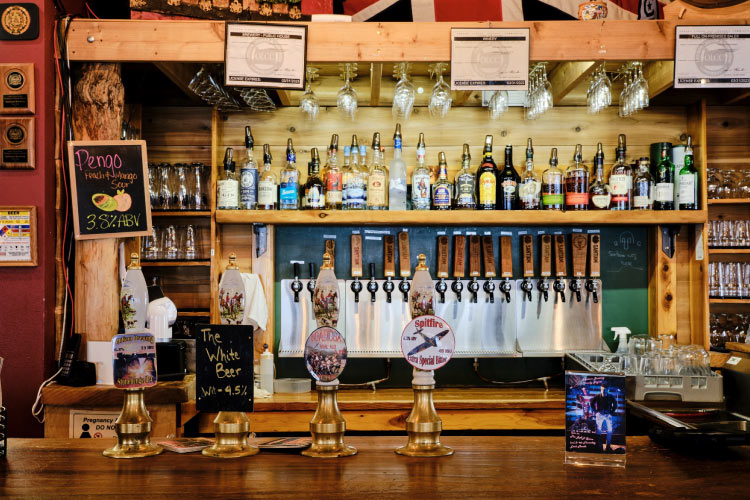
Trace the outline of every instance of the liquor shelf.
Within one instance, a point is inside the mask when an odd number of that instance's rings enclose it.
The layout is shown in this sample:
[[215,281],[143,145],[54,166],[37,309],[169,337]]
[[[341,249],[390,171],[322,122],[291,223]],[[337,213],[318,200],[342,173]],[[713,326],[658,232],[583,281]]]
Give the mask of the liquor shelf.
[[710,254],[750,254],[750,249],[746,248],[710,248],[709,251]]
[[710,304],[746,304],[750,305],[750,299],[728,299],[710,298],[709,301]]
[[750,199],[739,198],[737,199],[708,199],[707,201],[709,205],[715,204],[720,205],[735,205],[750,204]]
[[522,211],[484,211],[478,210],[456,211],[336,211],[314,210],[276,211],[248,210],[216,210],[216,219],[217,223],[236,224],[261,223],[279,225],[457,225],[465,226],[514,225],[640,225],[693,224],[706,223],[708,213],[704,210],[690,211],[576,211],[562,212],[538,210]]
[[205,211],[189,211],[152,211],[152,217],[211,217],[211,212],[207,210]]

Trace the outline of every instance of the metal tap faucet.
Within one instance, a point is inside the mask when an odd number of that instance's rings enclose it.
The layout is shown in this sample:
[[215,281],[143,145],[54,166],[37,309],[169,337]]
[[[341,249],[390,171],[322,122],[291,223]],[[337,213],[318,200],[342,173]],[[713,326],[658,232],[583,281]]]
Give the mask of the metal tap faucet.
[[494,293],[496,286],[493,279],[489,278],[485,282],[483,286],[483,290],[484,290],[486,294],[488,294],[490,303],[494,303]]
[[576,278],[570,283],[570,287],[573,292],[575,293],[576,301],[579,302],[581,301],[581,291],[583,287],[583,283],[581,279],[580,278]]
[[354,277],[354,281],[351,284],[351,289],[354,294],[354,302],[357,303],[359,302],[359,293],[362,291],[363,287],[362,283],[359,279],[359,277]]
[[511,303],[511,281],[507,278],[503,278],[500,283],[499,287],[505,296],[505,299],[507,303]]
[[593,294],[593,302],[598,304],[598,287],[599,285],[597,281],[592,278],[588,278],[585,284],[585,288],[588,292]]
[[408,295],[410,288],[410,282],[409,282],[407,277],[402,277],[402,279],[398,287],[401,292],[402,292],[403,296],[403,301],[406,302],[409,300]]
[[451,287],[452,291],[456,294],[458,303],[459,302],[461,302],[461,296],[463,289],[463,284],[460,279],[461,278],[456,277],[452,283]]
[[291,289],[294,293],[294,301],[295,303],[299,302],[299,293],[303,290],[303,286],[299,278],[299,266],[298,262],[293,264],[294,270],[294,280],[291,285]]
[[316,284],[315,265],[312,261],[309,265],[310,273],[310,279],[307,285],[307,289],[310,294],[311,300],[313,299],[314,291]]
[[[520,287],[523,292],[524,300],[528,299],[530,303],[532,300],[532,295],[533,285],[529,277],[525,277],[521,283]],[[541,280],[540,282],[539,290],[544,292],[545,298],[545,302],[547,299],[547,291],[542,289],[541,284]],[[548,290],[548,283],[547,288]]]
[[[550,288],[549,282],[547,278],[546,277],[542,277],[539,281],[537,285],[537,289],[543,294],[543,298],[546,303],[548,300],[548,292]],[[522,286],[523,288],[523,283]]]
[[367,285],[367,289],[369,293],[370,291],[371,297],[371,301],[373,304],[376,300],[376,293],[378,290],[378,284],[375,278],[375,264],[370,262],[369,267],[370,275],[370,279]]
[[479,288],[479,284],[476,277],[474,275],[468,285],[468,290],[471,292],[472,296],[470,302],[473,303],[477,303],[477,295]]
[[556,278],[553,284],[553,288],[554,290],[560,297],[561,302],[565,303],[565,283],[562,278],[558,277],[559,278]]
[[445,293],[447,290],[448,286],[443,277],[441,277],[437,283],[436,282],[435,288],[439,295],[439,302],[441,303],[445,303]]
[[387,297],[386,296],[387,302],[387,303],[391,303],[391,295],[394,290],[395,286],[394,282],[392,281],[392,277],[388,276],[385,283],[383,285],[383,289],[386,293]]

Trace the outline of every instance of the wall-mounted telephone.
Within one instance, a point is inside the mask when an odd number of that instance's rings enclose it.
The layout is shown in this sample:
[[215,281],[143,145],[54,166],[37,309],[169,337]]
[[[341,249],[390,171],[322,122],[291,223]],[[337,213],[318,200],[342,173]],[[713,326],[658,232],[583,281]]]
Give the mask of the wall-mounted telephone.
[[83,361],[78,361],[78,355],[80,348],[82,339],[80,334],[72,334],[67,340],[60,362],[60,373],[55,380],[58,384],[77,387],[92,385],[96,385],[96,369],[94,364]]

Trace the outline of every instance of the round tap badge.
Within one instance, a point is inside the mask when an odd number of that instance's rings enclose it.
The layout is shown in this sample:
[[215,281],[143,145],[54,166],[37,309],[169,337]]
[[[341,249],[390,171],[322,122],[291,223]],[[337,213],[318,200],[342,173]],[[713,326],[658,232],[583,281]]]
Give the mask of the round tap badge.
[[330,382],[336,379],[342,372],[346,364],[347,356],[346,342],[340,332],[333,328],[325,326],[313,331],[309,336],[306,342],[304,355],[305,359],[306,367],[310,373],[317,381],[326,382]]
[[21,35],[27,31],[31,23],[31,17],[27,9],[19,5],[11,5],[10,7],[6,8],[2,15],[0,22],[5,31],[12,35],[16,36]]
[[453,331],[446,321],[435,315],[425,315],[413,319],[405,328],[402,333],[401,342],[402,353],[407,362],[416,368],[424,370],[433,370],[443,367],[452,358],[455,348],[455,337]]

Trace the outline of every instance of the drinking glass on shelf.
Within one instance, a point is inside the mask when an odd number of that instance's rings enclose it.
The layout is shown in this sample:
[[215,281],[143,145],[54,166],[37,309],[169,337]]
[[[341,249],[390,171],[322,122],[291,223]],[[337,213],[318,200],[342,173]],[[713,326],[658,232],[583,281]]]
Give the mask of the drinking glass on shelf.
[[709,262],[708,269],[709,293],[709,297],[716,298],[720,297],[720,286],[719,271],[719,267],[717,262]]
[[737,220],[732,222],[734,227],[733,232],[733,238],[734,244],[733,246],[742,248],[747,247],[750,242],[750,239],[748,235],[748,229],[747,220]]
[[142,260],[156,260],[160,258],[159,247],[159,230],[156,225],[152,225],[152,229],[149,235],[143,236],[141,240],[142,246]]
[[706,225],[707,233],[707,238],[708,246],[711,247],[717,246],[718,224],[718,220],[709,220]]
[[184,163],[176,163],[173,165],[174,185],[174,193],[173,198],[174,204],[173,209],[182,211],[191,209],[191,197],[188,190],[188,166]]
[[341,114],[351,120],[354,120],[358,105],[357,100],[357,94],[351,85],[351,78],[353,77],[356,66],[351,63],[346,63],[344,66],[344,76],[345,82],[337,94],[337,107]]
[[158,167],[160,180],[159,185],[160,190],[159,197],[159,208],[162,210],[170,210],[172,206],[173,191],[172,184],[171,165],[168,163],[161,163]]
[[178,259],[179,253],[179,248],[177,232],[175,225],[170,224],[164,229],[163,244],[163,259],[170,260],[174,260]]
[[156,165],[149,162],[148,165],[148,173],[149,189],[151,208],[156,209],[160,208],[159,203],[160,180],[159,175],[159,171]]
[[185,260],[194,260],[200,258],[199,248],[197,231],[195,226],[189,223],[184,229],[182,248]]
[[677,339],[675,334],[659,334],[659,338],[662,343],[662,350],[671,350],[677,346]]
[[319,105],[318,98],[312,90],[311,85],[312,81],[317,77],[318,72],[318,68],[306,67],[306,86],[304,94],[301,98],[299,107],[308,120],[315,121],[319,114]]
[[504,90],[500,90],[498,91],[494,91],[492,95],[489,100],[488,107],[489,114],[491,119],[497,119],[508,110],[508,98],[509,100],[508,92]]
[[720,199],[720,192],[719,188],[722,182],[722,177],[718,168],[713,167],[707,169],[708,176],[707,177],[707,197],[710,199]]
[[729,298],[737,298],[739,294],[739,262],[720,262],[720,268],[722,269],[721,276],[722,297]]
[[656,352],[660,351],[664,345],[661,340],[653,337],[649,337],[646,342],[646,349],[647,353]]
[[720,199],[731,199],[736,198],[737,192],[737,180],[734,175],[736,171],[732,169],[728,169],[723,172],[722,181],[717,190]]
[[[750,299],[750,262],[745,262],[741,264],[742,268],[741,270],[742,290],[742,298],[746,299]],[[745,330],[747,333],[747,328]],[[750,315],[746,316],[750,317]]]
[[717,244],[721,247],[731,247],[734,241],[733,233],[734,229],[734,225],[731,221],[723,220],[719,222],[719,228]]
[[394,119],[399,120],[405,120],[409,118],[413,110],[416,94],[416,90],[414,86],[408,79],[409,63],[403,62],[397,64],[396,69],[399,79],[395,86],[392,107],[392,114]]
[[741,179],[737,187],[737,197],[744,199],[750,199],[750,169],[744,171]]
[[205,170],[205,165],[199,161],[191,163],[192,174],[190,177],[190,189],[192,193],[193,203],[193,208],[198,211],[203,210],[208,210],[208,188],[207,183],[208,179]]
[[443,80],[443,73],[447,68],[447,63],[437,63],[430,69],[430,73],[436,75],[437,81],[433,88],[428,107],[429,112],[432,117],[441,118],[445,117],[451,108],[452,100],[452,96],[450,86]]

